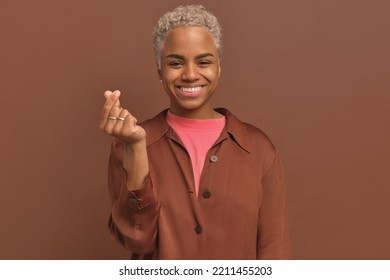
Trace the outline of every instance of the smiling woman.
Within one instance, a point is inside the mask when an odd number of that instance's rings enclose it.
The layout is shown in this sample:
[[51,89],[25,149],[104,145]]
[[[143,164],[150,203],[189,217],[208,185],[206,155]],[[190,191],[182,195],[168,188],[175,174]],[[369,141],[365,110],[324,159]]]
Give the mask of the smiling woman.
[[109,188],[112,209],[109,224],[110,231],[123,246],[131,252],[132,259],[290,259],[290,249],[285,188],[282,167],[277,151],[268,138],[261,130],[239,120],[225,108],[213,109],[210,99],[217,87],[221,72],[220,61],[222,52],[221,29],[215,16],[200,6],[180,6],[160,19],[154,31],[154,45],[157,69],[164,89],[170,100],[170,107],[148,121],[137,125],[137,119],[119,104],[120,91],[105,91],[106,102],[104,106],[100,126],[103,131],[114,137],[109,165]]
[[170,112],[176,115],[189,118],[201,119],[216,118],[216,114],[210,102],[210,98],[214,92],[217,86],[220,73],[220,66],[216,46],[209,32],[201,27],[194,26],[192,27],[177,27],[169,33],[164,41],[161,53],[161,65],[158,71],[162,81],[164,88],[170,99]]

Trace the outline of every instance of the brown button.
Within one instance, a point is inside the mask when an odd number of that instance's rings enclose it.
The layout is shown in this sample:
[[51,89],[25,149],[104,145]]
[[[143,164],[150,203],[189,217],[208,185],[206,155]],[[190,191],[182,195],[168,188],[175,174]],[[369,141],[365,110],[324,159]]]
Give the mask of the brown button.
[[132,204],[134,204],[138,203],[138,201],[136,197],[130,197],[129,200]]
[[203,194],[203,197],[207,199],[211,197],[211,193],[209,191],[205,191]]
[[202,227],[198,225],[197,227],[196,225],[195,231],[197,234],[201,234],[202,232]]
[[214,156],[211,156],[210,161],[214,163],[218,161],[218,157],[216,155],[212,155]]

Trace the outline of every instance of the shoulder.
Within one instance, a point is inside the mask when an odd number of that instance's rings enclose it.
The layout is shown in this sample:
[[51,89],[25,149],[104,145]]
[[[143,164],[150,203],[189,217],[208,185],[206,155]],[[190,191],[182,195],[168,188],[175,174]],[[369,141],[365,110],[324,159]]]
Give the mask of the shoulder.
[[264,131],[257,127],[253,125],[246,123],[241,123],[245,127],[246,133],[247,141],[253,160],[257,163],[261,163],[262,169],[265,175],[270,169],[270,168],[276,164],[280,163],[280,159],[279,154],[277,149],[269,137]]
[[257,127],[251,124],[245,123],[243,123],[246,127],[249,138],[253,140],[253,141],[252,145],[261,144],[261,145],[265,145],[269,148],[271,149],[275,149],[275,148],[270,138],[264,131]]
[[226,109],[221,109],[226,118],[227,123],[226,128],[228,132],[235,140],[238,144],[251,153],[260,153],[264,155],[268,155],[272,156],[275,155],[276,151],[275,147],[272,142],[268,136],[264,131],[257,127],[251,124],[244,122],[239,119]]
[[254,157],[264,163],[263,167],[265,173],[272,164],[278,157],[278,153],[276,148],[269,137],[264,131],[259,128],[245,122],[244,124],[247,130],[248,140],[248,144],[251,148],[251,152]]

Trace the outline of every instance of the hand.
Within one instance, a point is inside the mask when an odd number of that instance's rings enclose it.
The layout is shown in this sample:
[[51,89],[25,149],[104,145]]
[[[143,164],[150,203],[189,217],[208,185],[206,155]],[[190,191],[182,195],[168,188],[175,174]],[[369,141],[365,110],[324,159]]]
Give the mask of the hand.
[[[137,143],[146,139],[146,132],[141,126],[137,125],[137,119],[129,113],[126,109],[121,108],[119,98],[121,93],[117,90],[113,92],[107,90],[104,94],[106,101],[103,107],[102,114],[102,118],[100,124],[100,129],[106,133],[117,138],[126,144],[133,144]],[[109,119],[109,117],[118,118],[125,119],[121,120]]]

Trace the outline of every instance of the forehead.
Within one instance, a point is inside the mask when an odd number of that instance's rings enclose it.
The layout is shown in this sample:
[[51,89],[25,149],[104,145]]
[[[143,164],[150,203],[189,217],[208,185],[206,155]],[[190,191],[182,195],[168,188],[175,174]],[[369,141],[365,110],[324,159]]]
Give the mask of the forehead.
[[166,55],[174,53],[178,54],[187,55],[203,53],[207,52],[210,53],[217,54],[217,49],[214,41],[210,34],[207,30],[202,27],[194,26],[189,27],[178,27],[170,31],[166,37],[163,43],[162,49],[162,53]]

